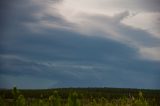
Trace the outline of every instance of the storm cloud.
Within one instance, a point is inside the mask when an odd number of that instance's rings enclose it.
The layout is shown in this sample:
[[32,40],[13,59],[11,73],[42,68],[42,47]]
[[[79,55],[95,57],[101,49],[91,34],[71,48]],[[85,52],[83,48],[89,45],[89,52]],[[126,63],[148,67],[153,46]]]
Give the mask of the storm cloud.
[[[137,15],[133,14],[135,10],[139,14],[143,14],[144,12],[151,13],[159,13],[158,1],[133,1],[133,2],[124,0],[122,1],[93,1],[92,5],[86,8],[87,4],[91,4],[91,0],[79,2],[79,6],[74,0],[46,0],[48,1],[40,0],[12,0],[14,1],[3,0],[1,4],[1,22],[0,29],[1,27],[0,58],[0,87],[5,88],[10,88],[16,85],[21,88],[40,88],[63,87],[106,87],[151,88],[160,88],[159,82],[160,80],[160,54],[160,48],[159,50],[160,42],[159,35],[152,32],[141,27],[134,27],[138,24],[132,25],[127,20],[136,16]],[[109,11],[113,12],[112,14],[105,8],[108,3],[114,4],[113,7],[108,7]],[[93,7],[98,10],[93,13]],[[84,8],[86,11],[83,10],[82,5],[85,3]],[[122,11],[117,11],[117,9],[122,8]],[[134,4],[133,6],[129,7],[129,4]],[[102,8],[99,5],[103,3]],[[138,6],[144,3],[144,6]],[[154,23],[153,19],[149,19]],[[160,26],[156,26],[157,30]],[[106,14],[103,13],[106,9]],[[74,4],[72,7],[70,3]]]

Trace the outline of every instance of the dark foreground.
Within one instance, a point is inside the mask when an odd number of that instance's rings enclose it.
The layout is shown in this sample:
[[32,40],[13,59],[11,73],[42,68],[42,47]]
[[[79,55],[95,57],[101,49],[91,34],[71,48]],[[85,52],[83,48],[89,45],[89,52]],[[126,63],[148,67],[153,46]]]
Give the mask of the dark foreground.
[[7,90],[3,89],[0,90],[0,106],[160,106],[160,90],[154,90],[134,89],[130,89],[110,88],[66,88],[39,90],[19,90],[18,91],[16,87],[11,90]]

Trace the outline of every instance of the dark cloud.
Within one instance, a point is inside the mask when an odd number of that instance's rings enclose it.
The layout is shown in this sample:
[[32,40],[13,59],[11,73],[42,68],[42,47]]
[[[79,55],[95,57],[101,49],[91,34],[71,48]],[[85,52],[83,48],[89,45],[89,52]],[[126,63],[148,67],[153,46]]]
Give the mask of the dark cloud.
[[[136,82],[132,81],[137,74],[142,73],[138,78],[143,77],[150,75],[158,75],[160,67],[159,68],[159,63],[155,63],[147,61],[140,60],[136,58],[137,54],[136,49],[131,48],[123,44],[110,40],[105,39],[102,37],[90,37],[71,32],[67,31],[57,30],[48,30],[47,33],[36,34],[30,33],[26,33],[20,36],[17,35],[16,40],[5,42],[3,51],[1,51],[1,54],[12,54],[22,57],[22,58],[13,57],[11,56],[7,58],[3,58],[3,55],[1,57],[1,74],[19,76],[23,75],[34,76],[58,81],[59,82],[52,87],[64,87],[69,86],[73,84],[73,86],[89,86],[119,86],[119,87],[123,86],[130,87],[130,81],[134,82],[132,86],[136,86]],[[126,73],[128,73],[128,75],[132,75],[132,73],[135,73],[133,79],[128,77],[123,78]],[[119,79],[123,81],[123,84],[118,84]],[[154,79],[153,76],[150,80],[158,81],[158,79]],[[90,66],[92,68],[79,68],[84,67]],[[118,79],[113,78],[117,75],[120,75],[116,77]],[[148,84],[144,85],[145,86],[149,86],[149,82]],[[117,82],[115,84],[112,82]],[[143,86],[137,85],[140,87],[144,86]]]
[[[64,58],[74,59],[74,57],[76,61],[79,57],[79,61],[80,60],[86,59],[91,62],[92,61],[96,61],[100,60],[101,61],[106,59],[105,56],[109,55],[115,57],[119,57],[123,58],[123,56],[128,56],[126,57],[132,56],[135,51],[134,49],[131,49],[123,44],[113,41],[105,39],[102,37],[89,37],[75,33],[66,31],[51,30],[53,31],[51,31],[47,33],[38,34],[28,33],[20,33],[20,37],[19,35],[11,40],[4,42],[5,47],[3,53],[5,52],[6,54],[11,52],[11,50],[13,54],[15,50],[21,53],[25,53],[31,55],[31,56],[34,55],[37,57],[41,57],[41,55],[46,56],[58,58],[59,56],[59,59],[63,57]],[[40,50],[44,48],[46,49],[43,51]],[[125,52],[125,50],[128,50],[128,52]]]
[[[47,7],[50,3],[50,1],[53,5],[59,2],[61,2],[61,0],[50,0],[44,1],[42,0],[38,2],[35,2],[35,3],[31,0],[25,1],[27,0],[15,0],[11,1],[7,0],[6,1],[2,1],[1,5],[4,5],[0,8],[3,8],[0,10],[1,16],[1,22],[0,28],[1,26],[1,32],[4,33],[10,32],[12,34],[15,29],[16,26],[18,31],[24,30],[20,27],[29,24],[34,24],[40,27],[39,23],[42,21],[52,22],[61,24],[63,25],[68,24],[70,24],[66,22],[57,11],[56,8],[52,8],[52,14],[46,13],[46,9]],[[2,35],[3,37],[3,34]]]

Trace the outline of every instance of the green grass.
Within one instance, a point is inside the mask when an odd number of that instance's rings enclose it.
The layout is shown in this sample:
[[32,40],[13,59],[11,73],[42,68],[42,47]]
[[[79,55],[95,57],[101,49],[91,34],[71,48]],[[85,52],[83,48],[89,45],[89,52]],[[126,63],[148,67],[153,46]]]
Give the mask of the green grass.
[[160,90],[150,90],[134,89],[106,88],[68,88],[58,89],[38,90],[19,90],[15,87],[11,90],[0,90],[0,106],[160,106]]

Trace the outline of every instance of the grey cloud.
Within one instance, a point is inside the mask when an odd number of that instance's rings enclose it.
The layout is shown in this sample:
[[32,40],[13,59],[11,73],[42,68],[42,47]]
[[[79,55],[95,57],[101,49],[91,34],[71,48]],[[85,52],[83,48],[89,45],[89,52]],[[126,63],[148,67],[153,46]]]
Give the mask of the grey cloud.
[[113,15],[113,20],[117,21],[115,22],[120,22],[124,19],[128,17],[130,15],[129,11],[124,11],[124,12],[117,14],[116,13],[114,17]]
[[111,24],[116,23],[122,22],[121,21],[129,16],[130,16],[130,15],[129,11],[124,11],[119,13],[118,13],[113,16],[109,16],[101,14],[80,14],[80,16],[88,21],[90,20],[93,21],[91,20],[102,22],[113,23]]
[[120,6],[122,8],[123,8],[134,11],[137,10],[135,11],[139,11],[142,12],[140,11],[147,12],[159,12],[160,10],[160,6],[159,8],[160,1],[158,0],[136,0],[132,1],[124,0],[117,3],[118,8]]
[[143,4],[142,8],[144,6],[146,10],[150,11],[148,10],[150,10],[154,12],[159,12],[160,10],[160,6],[159,8],[160,2],[159,0],[141,0],[140,3],[141,4]]
[[107,9],[108,8],[112,10],[112,9],[121,10],[127,10],[139,12],[159,12],[160,10],[160,6],[159,8],[160,1],[158,0],[115,0],[109,1],[105,0],[107,1],[98,1],[97,4],[97,6],[99,2],[99,8],[103,8]]

